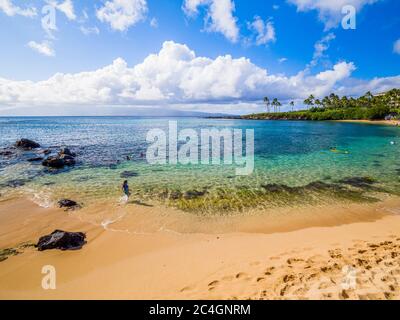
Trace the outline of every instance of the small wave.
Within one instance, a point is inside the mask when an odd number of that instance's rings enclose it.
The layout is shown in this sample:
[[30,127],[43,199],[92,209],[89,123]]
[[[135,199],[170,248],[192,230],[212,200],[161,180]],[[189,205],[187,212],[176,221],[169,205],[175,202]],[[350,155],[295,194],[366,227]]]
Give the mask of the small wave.
[[49,193],[42,191],[36,191],[32,189],[26,189],[30,194],[31,192],[31,199],[34,203],[43,208],[50,208],[54,206],[54,202],[51,198],[51,196]]
[[116,220],[112,220],[109,219],[105,220],[101,222],[101,226],[106,230],[107,230],[109,225],[114,224],[112,223],[116,222]]

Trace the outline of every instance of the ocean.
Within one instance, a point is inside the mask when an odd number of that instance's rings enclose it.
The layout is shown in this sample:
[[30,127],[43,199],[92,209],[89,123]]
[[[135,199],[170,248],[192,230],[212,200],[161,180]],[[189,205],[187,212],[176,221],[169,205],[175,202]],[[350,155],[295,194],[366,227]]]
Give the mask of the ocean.
[[[183,118],[88,117],[2,117],[0,121],[0,149],[10,148],[20,138],[28,138],[41,144],[42,148],[55,152],[62,147],[68,147],[77,154],[75,166],[58,170],[43,167],[40,161],[28,162],[28,158],[37,157],[36,152],[32,151],[0,156],[0,197],[27,196],[43,206],[54,206],[60,198],[69,198],[86,205],[102,201],[117,203],[121,196],[121,183],[128,179],[133,198],[142,203],[171,206],[192,214],[205,215],[245,212],[249,209],[294,206],[306,204],[348,202],[368,202],[379,201],[383,196],[400,193],[400,129],[396,127],[355,123],[288,121],[256,121],[229,119]],[[254,171],[248,176],[239,176],[235,174],[236,165],[176,164],[149,164],[144,156],[150,144],[145,139],[150,130],[157,128],[168,132],[169,121],[176,121],[179,130],[190,129],[198,132],[202,129],[254,130]]]

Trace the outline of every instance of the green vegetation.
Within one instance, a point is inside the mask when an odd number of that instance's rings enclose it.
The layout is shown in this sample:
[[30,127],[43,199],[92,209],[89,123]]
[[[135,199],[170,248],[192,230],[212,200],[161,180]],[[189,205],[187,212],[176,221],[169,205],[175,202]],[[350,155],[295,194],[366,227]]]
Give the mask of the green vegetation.
[[[294,111],[295,104],[292,100],[289,105],[292,111],[288,112],[279,112],[281,104],[276,97],[271,103],[268,97],[263,98],[267,108],[266,113],[248,115],[241,117],[245,119],[294,120],[373,120],[396,119],[400,119],[400,89],[393,89],[385,93],[377,95],[372,95],[370,91],[358,98],[349,98],[345,96],[341,97],[333,93],[325,97],[321,100],[316,98],[312,95],[304,100],[304,105],[308,106],[308,110]],[[273,106],[275,112],[270,112],[270,106]]]

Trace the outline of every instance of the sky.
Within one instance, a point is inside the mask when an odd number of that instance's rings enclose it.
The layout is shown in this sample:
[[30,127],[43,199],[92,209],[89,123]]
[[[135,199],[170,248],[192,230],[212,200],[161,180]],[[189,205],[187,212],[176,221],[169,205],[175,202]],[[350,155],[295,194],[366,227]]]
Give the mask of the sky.
[[166,0],[0,0],[0,115],[99,115],[133,113],[137,110],[173,110],[236,114],[243,114],[264,111],[263,97],[278,98],[285,106],[293,100],[298,108],[302,108],[302,101],[311,94],[319,98],[334,92],[340,95],[359,96],[368,91],[377,93],[400,87],[400,0]]

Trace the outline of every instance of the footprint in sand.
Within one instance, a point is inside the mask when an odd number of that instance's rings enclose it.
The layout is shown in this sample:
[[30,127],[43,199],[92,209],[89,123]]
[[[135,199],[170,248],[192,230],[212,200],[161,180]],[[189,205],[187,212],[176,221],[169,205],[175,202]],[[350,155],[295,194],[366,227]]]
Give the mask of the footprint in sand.
[[179,291],[183,293],[184,292],[193,291],[194,289],[194,287],[188,286],[183,288]]
[[290,258],[287,260],[287,264],[292,265],[292,264],[301,263],[305,261],[302,259],[294,258]]
[[270,267],[266,269],[264,273],[264,275],[272,275],[272,273],[275,269],[275,267]]
[[247,274],[242,272],[241,272],[237,274],[236,275],[236,279],[243,279],[247,277]]
[[213,287],[218,285],[219,283],[219,281],[217,280],[213,281],[207,285],[210,287]]

